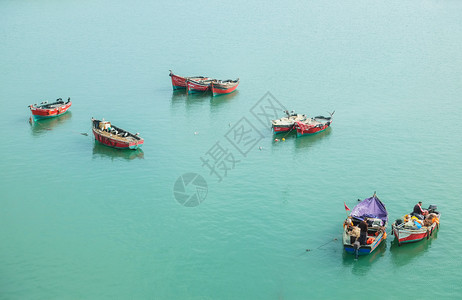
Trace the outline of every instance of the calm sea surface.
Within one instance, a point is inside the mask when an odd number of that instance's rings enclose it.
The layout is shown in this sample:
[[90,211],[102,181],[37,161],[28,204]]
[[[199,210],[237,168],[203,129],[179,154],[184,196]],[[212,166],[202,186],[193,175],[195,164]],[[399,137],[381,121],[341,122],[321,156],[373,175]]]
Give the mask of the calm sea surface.
[[[405,296],[427,299],[461,298],[462,146],[462,1],[346,1],[232,2],[114,1],[6,1],[0,1],[0,125],[3,135],[0,152],[0,299],[271,299],[346,298],[401,299]],[[343,252],[341,241],[342,223],[345,217],[344,201],[351,209],[358,200],[371,196],[375,190],[387,207],[391,221],[411,211],[416,201],[437,205],[442,214],[440,231],[428,241],[397,247],[391,235],[373,254],[356,260]],[[331,129],[315,136],[298,138],[288,134],[285,141],[275,142],[271,130],[252,113],[252,107],[274,98],[288,109],[314,116],[336,110]],[[182,75],[206,75],[222,79],[241,78],[237,92],[227,96],[212,98],[209,93],[190,96],[172,90],[168,69]],[[141,151],[117,151],[95,143],[91,133],[90,117],[103,118],[124,129],[139,133],[146,141]],[[199,206],[187,207],[176,201],[173,188],[178,177],[186,173],[198,173],[209,186],[205,200]],[[70,113],[61,117],[30,124],[27,105],[61,97],[73,101]],[[222,150],[226,160],[212,172],[203,161]],[[253,127],[254,136],[243,142],[236,133],[242,124]],[[239,153],[236,143],[245,144]],[[194,191],[189,184],[185,193]]]

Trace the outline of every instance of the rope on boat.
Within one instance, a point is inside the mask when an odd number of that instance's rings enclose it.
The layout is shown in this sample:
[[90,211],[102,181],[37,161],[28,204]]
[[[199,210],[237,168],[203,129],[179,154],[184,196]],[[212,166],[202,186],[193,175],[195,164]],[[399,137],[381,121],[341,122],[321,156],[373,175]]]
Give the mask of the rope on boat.
[[295,122],[294,125],[292,125],[291,129],[285,134],[283,138],[285,139],[285,136],[286,138],[288,134],[289,135],[295,128]]
[[[314,249],[315,250],[317,250],[326,245],[334,241],[336,241],[339,239],[335,238],[331,240],[330,241],[323,244]],[[306,252],[309,252],[313,250],[311,249],[306,249],[305,253]]]
[[400,229],[406,224],[404,223],[401,224],[397,226],[396,225],[392,226],[391,230],[389,234],[390,235],[394,235],[394,228]]

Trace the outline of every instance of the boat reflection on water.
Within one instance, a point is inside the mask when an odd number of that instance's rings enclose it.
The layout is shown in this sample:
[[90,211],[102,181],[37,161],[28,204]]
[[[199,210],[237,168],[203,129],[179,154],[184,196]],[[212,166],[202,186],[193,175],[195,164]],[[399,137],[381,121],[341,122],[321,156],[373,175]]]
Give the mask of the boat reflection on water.
[[220,97],[213,97],[211,92],[209,91],[198,93],[189,94],[184,90],[173,90],[171,98],[171,107],[176,109],[177,108],[186,106],[186,109],[189,109],[193,107],[198,107],[208,105],[208,100],[210,100],[210,110],[214,111],[214,110],[227,103],[229,103],[228,101],[236,96],[240,92],[236,90],[233,93],[221,95]]
[[434,231],[432,235],[428,240],[426,239],[417,242],[404,244],[403,243],[400,247],[395,239],[394,241],[394,236],[390,236],[392,240],[390,249],[392,261],[396,266],[400,267],[406,265],[421,256],[428,251],[431,246],[432,242],[437,239],[438,231]]
[[205,100],[211,98],[211,93],[208,91],[204,92],[190,94],[186,94],[186,98],[185,99],[186,103],[188,103]]
[[325,130],[319,133],[308,136],[297,137],[297,133],[295,129],[291,131],[286,133],[274,134],[272,135],[273,139],[273,145],[277,144],[282,142],[282,138],[284,138],[286,143],[290,140],[294,140],[295,144],[295,149],[301,149],[313,146],[319,141],[323,139],[328,138],[331,133],[333,129],[330,127]]
[[93,159],[99,158],[104,159],[108,158],[112,160],[117,159],[133,160],[137,158],[142,159],[144,158],[144,152],[139,148],[135,150],[117,149],[106,146],[102,144],[95,140],[93,150]]
[[333,129],[331,126],[323,131],[322,132],[307,136],[303,136],[299,137],[296,136],[296,130],[293,130],[294,133],[293,138],[295,138],[295,147],[298,148],[302,148],[311,147],[311,145],[325,138],[328,138],[331,133],[332,133]]
[[210,92],[187,94],[185,90],[176,90],[172,92],[171,102],[171,106],[174,110],[175,109],[186,107],[186,109],[190,109],[192,107],[204,106],[207,102],[208,99],[212,97]]
[[210,103],[210,107],[211,111],[213,111],[223,105],[230,103],[229,101],[236,96],[239,92],[240,91],[236,90],[234,92],[227,94],[220,95],[219,97],[211,97]]
[[34,136],[39,136],[44,134],[47,132],[52,130],[57,126],[64,123],[71,118],[73,112],[69,111],[59,116],[51,118],[34,120],[33,116],[29,118],[29,122],[31,126],[32,134]]
[[173,90],[171,98],[172,106],[175,102],[182,101],[183,101],[187,99],[187,94],[185,89],[183,90]]
[[370,269],[373,264],[374,263],[380,260],[380,257],[384,256],[387,250],[387,245],[386,240],[380,244],[371,254],[357,257],[359,258],[355,260],[355,256],[350,254],[345,251],[343,251],[342,261],[344,266],[352,266],[352,273],[359,276],[365,276]]

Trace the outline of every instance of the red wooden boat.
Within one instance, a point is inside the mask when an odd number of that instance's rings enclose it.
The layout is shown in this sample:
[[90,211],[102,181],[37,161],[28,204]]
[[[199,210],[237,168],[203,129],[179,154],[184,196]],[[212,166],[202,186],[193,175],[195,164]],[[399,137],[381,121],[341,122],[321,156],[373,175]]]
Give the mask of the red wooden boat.
[[330,113],[330,117],[318,116],[317,116],[313,118],[306,118],[305,120],[301,121],[296,121],[295,123],[295,127],[297,131],[297,135],[298,137],[304,135],[309,135],[321,132],[328,128],[331,124],[333,120],[332,121],[332,117],[335,111],[332,113]]
[[184,77],[173,74],[173,73],[170,69],[170,73],[169,76],[171,77],[173,89],[175,90],[180,89],[184,89],[187,87],[186,80],[204,80],[211,79],[206,77],[200,76]]
[[186,87],[188,94],[192,93],[205,92],[209,90],[210,90],[212,81],[211,79],[201,79],[197,80],[190,79],[186,80]]
[[137,149],[141,147],[144,143],[144,139],[140,137],[138,133],[134,134],[112,125],[110,122],[102,120],[103,121],[92,119],[92,130],[96,140],[101,143],[110,147],[121,149]]
[[69,97],[66,103],[59,97],[55,102],[49,103],[45,101],[38,105],[38,104],[29,105],[30,111],[31,109],[32,114],[35,119],[55,117],[66,113],[72,104]]
[[216,80],[212,81],[211,86],[213,96],[217,96],[230,93],[236,90],[236,89],[239,84],[239,78],[235,80],[224,80],[226,81]]
[[399,246],[404,243],[408,243],[420,241],[426,238],[427,240],[432,235],[434,231],[439,229],[439,223],[441,214],[436,210],[436,206],[431,205],[428,210],[429,214],[425,217],[420,215],[418,216],[405,215],[404,218],[395,220],[395,221],[392,225],[392,230],[396,240],[397,240]]
[[294,129],[295,127],[295,123],[298,121],[302,121],[306,119],[306,115],[298,114],[296,114],[293,110],[290,114],[288,110],[284,111],[286,115],[287,116],[276,120],[272,120],[272,125],[273,133],[277,134],[278,133],[288,132]]

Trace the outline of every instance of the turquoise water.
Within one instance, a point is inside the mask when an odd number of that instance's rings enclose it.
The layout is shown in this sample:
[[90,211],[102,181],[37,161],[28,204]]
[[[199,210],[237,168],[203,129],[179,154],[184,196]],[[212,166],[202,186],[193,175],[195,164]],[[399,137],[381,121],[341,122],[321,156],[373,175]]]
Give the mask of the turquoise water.
[[[254,299],[361,298],[396,299],[409,295],[424,299],[461,297],[460,227],[462,163],[462,134],[460,127],[462,83],[462,3],[455,1],[322,1],[277,3],[240,1],[227,4],[203,1],[188,3],[137,1],[126,4],[103,1],[0,1],[0,106],[3,116],[0,121],[5,140],[0,145],[1,178],[0,183],[0,299],[154,298],[159,299]],[[392,236],[372,254],[356,260],[344,253],[341,243],[342,223],[345,217],[344,202],[352,208],[358,200],[371,196],[375,190],[387,207],[392,220],[409,212],[417,201],[437,205],[442,214],[440,231],[430,240],[397,248]],[[284,142],[275,142],[270,130],[256,119],[250,109],[269,92],[288,109],[314,116],[336,110],[332,128],[315,136],[298,138],[289,134]],[[206,75],[222,79],[241,78],[237,92],[227,96],[191,95],[172,91],[168,70],[183,75]],[[105,118],[120,127],[139,134],[146,140],[141,152],[120,152],[94,143],[90,128],[90,117]],[[208,184],[206,199],[196,207],[184,207],[175,200],[173,189],[178,176],[189,172],[201,174]],[[69,114],[30,125],[27,105],[61,97],[74,101]],[[219,182],[200,159],[218,142],[238,161]],[[244,157],[226,138],[242,118],[254,126],[258,138]]]

